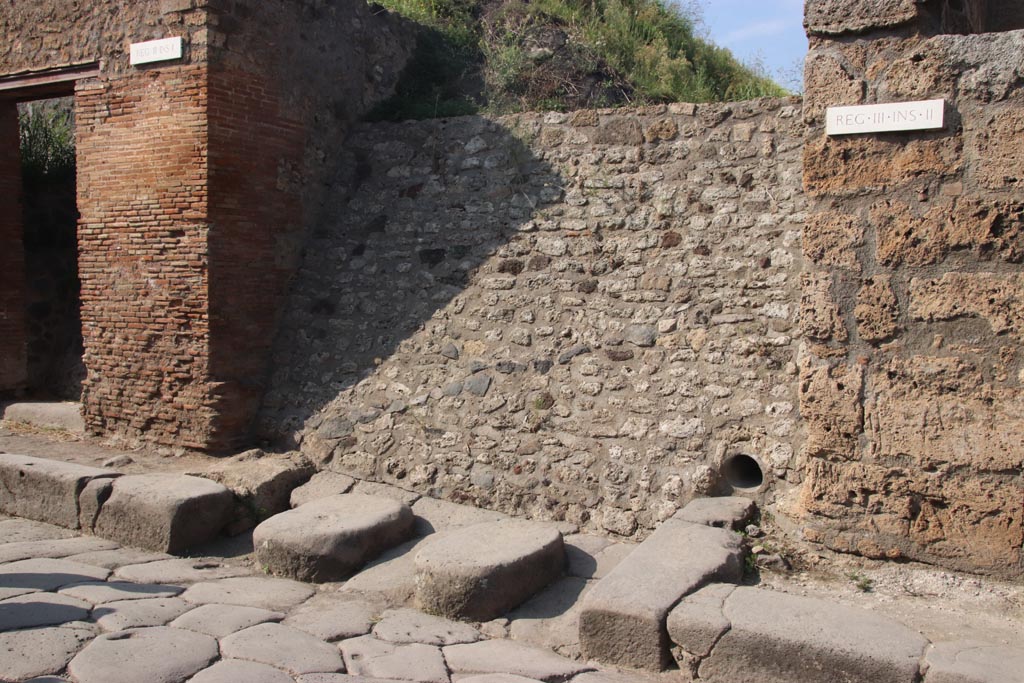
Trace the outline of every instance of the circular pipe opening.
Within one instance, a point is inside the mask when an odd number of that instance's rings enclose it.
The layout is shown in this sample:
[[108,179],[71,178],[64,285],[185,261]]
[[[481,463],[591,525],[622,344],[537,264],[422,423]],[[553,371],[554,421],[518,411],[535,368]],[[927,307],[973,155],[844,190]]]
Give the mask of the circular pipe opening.
[[751,456],[740,454],[731,457],[724,462],[722,472],[729,485],[737,489],[757,489],[764,483],[764,474],[759,463]]

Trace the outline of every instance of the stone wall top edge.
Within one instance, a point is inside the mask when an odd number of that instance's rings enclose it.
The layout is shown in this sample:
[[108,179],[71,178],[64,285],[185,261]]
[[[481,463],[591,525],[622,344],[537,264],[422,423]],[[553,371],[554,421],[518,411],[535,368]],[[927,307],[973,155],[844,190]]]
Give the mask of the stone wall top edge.
[[889,29],[913,23],[921,18],[923,9],[921,0],[806,0],[804,26],[810,36],[832,36],[861,33],[881,29]]
[[609,119],[626,117],[643,118],[674,116],[697,118],[703,113],[734,112],[746,106],[750,117],[775,112],[785,107],[803,107],[803,97],[795,95],[775,98],[769,97],[734,102],[698,103],[679,103],[613,108],[582,109],[569,112],[547,111],[536,111],[499,115],[485,113],[434,119],[413,119],[397,122],[375,122],[365,121],[358,124],[358,128],[369,129],[393,127],[457,125],[461,122],[485,120],[509,127],[532,121],[540,121],[544,123],[578,125],[574,123],[584,117],[596,116]]

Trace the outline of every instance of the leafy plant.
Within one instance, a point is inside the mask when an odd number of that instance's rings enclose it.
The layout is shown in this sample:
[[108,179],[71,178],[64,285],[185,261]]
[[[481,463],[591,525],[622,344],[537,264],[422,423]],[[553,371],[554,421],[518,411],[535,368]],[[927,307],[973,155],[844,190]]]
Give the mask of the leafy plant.
[[848,574],[848,577],[861,592],[870,592],[873,590],[874,580],[870,578],[858,571],[855,571]]
[[75,173],[75,160],[74,122],[71,107],[65,102],[56,101],[39,104],[28,104],[19,109],[20,150],[23,175],[27,180],[64,178]]

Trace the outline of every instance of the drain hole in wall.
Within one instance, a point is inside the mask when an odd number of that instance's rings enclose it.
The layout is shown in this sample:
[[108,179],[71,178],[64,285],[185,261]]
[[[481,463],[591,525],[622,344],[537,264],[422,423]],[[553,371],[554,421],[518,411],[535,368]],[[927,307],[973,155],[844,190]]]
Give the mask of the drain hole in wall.
[[764,475],[760,465],[753,457],[741,454],[730,457],[723,465],[722,473],[729,485],[736,489],[757,489],[764,483]]

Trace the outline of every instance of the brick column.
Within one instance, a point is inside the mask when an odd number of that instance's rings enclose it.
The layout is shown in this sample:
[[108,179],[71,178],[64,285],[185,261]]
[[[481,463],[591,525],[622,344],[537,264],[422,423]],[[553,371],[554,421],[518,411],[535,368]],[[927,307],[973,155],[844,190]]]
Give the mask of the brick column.
[[22,387],[27,377],[25,302],[25,280],[21,198],[22,188],[19,143],[17,105],[12,102],[0,102],[0,391]]

